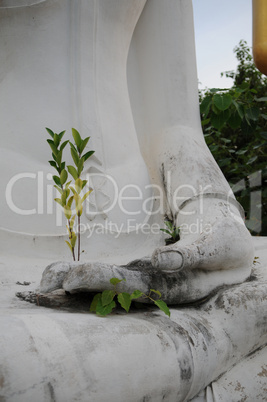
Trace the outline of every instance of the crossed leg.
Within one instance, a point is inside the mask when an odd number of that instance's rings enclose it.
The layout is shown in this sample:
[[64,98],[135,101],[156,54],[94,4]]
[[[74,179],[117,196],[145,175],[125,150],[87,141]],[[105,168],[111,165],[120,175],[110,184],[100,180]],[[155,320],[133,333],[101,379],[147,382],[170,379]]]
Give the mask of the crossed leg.
[[[219,286],[239,283],[245,280],[250,274],[254,254],[251,237],[242,220],[242,209],[236,201],[227,182],[205,144],[200,124],[197,91],[192,12],[191,3],[187,0],[178,1],[170,0],[166,3],[161,0],[147,2],[136,27],[132,40],[132,47],[137,63],[129,63],[128,67],[129,89],[132,111],[140,143],[146,145],[143,154],[152,178],[165,189],[167,204],[166,212],[181,229],[181,240],[175,244],[156,249],[151,258],[135,261],[125,266],[117,266],[99,263],[82,264],[78,266],[71,264],[62,270],[61,279],[57,286],[69,291],[76,291],[80,289],[91,291],[110,289],[109,279],[115,276],[127,280],[121,284],[121,290],[132,291],[138,288],[144,291],[155,288],[161,291],[164,298],[168,303],[178,303],[201,299]],[[44,272],[41,289],[48,292],[49,286],[46,280],[55,270],[54,265]],[[138,65],[138,74],[134,70]],[[56,273],[61,268],[57,266]]]

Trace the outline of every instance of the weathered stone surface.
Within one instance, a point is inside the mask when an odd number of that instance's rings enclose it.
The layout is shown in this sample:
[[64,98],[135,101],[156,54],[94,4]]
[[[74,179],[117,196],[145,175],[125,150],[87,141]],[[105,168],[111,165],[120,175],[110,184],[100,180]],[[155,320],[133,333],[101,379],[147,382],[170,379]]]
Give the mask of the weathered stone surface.
[[[266,342],[266,279],[221,290],[202,306],[181,308],[173,307],[171,320],[155,309],[119,317],[114,315],[105,319],[83,312],[65,312],[68,297],[54,290],[62,288],[74,292],[102,290],[107,287],[111,276],[128,279],[123,290],[158,288],[169,303],[190,302],[206,296],[220,286],[236,284],[249,277],[254,254],[251,239],[242,221],[239,209],[233,201],[225,202],[234,195],[206,146],[200,126],[193,30],[192,6],[190,0],[161,0],[67,1],[62,0],[44,1],[6,1],[0,6],[1,22],[0,48],[3,59],[0,98],[1,123],[5,134],[5,143],[0,149],[0,192],[7,195],[1,204],[0,242],[5,251],[12,251],[12,257],[4,267],[1,280],[0,351],[0,399],[8,402],[49,401],[139,402],[148,400],[173,402],[188,401],[225,371]],[[126,254],[136,258],[150,253],[164,241],[152,232],[138,233],[139,226],[148,221],[162,226],[165,213],[183,228],[179,246],[157,249],[153,255],[153,268],[147,260],[134,262],[127,266],[100,264],[54,264],[46,269],[40,288],[43,293],[24,296],[36,301],[37,306],[17,299],[13,296],[24,279],[30,280],[29,291],[41,280],[34,270],[32,256],[64,255],[65,223],[56,226],[57,210],[50,207],[53,202],[49,167],[43,148],[43,134],[39,128],[48,120],[60,128],[63,122],[70,128],[75,120],[87,136],[93,130],[96,156],[86,170],[101,175],[95,179],[91,201],[93,212],[87,212],[104,229],[107,222],[116,225],[115,235],[108,233],[87,237],[89,231],[85,208],[82,218],[87,230],[83,239],[86,258],[91,261],[116,261],[125,264]],[[210,237],[199,226],[196,233],[187,229],[200,222],[212,228]],[[155,199],[150,178],[162,194],[161,201]],[[45,304],[53,303],[57,310],[38,307],[38,297]],[[25,264],[15,257],[31,256]],[[21,103],[20,93],[28,94]],[[20,3],[23,7],[7,8]],[[116,192],[110,181],[110,177],[116,185]]]
[[90,304],[92,300],[92,294],[86,293],[67,294],[63,289],[44,294],[43,293],[30,291],[31,292],[17,292],[16,296],[22,300],[44,307],[60,309],[67,309],[70,311],[80,311],[89,312]]
[[[237,268],[229,270],[207,271],[200,269],[188,269],[180,271],[168,272],[159,270],[152,266],[149,258],[136,260],[127,265],[122,266],[100,263],[71,263],[67,264],[61,262],[53,264],[44,270],[40,287],[40,291],[44,293],[56,289],[62,288],[69,292],[79,292],[83,291],[93,292],[114,289],[109,280],[114,277],[127,280],[119,284],[119,291],[132,292],[137,289],[145,293],[149,293],[150,288],[158,290],[162,293],[163,300],[170,304],[179,304],[197,301],[206,297],[217,289],[235,283],[239,283],[241,279],[246,280],[250,274],[250,269]],[[143,300],[147,303],[147,298]]]
[[267,347],[263,347],[247,357],[227,372],[217,380],[212,383],[191,400],[191,402],[214,402],[218,401],[227,402],[231,401],[236,402],[243,402],[247,401],[252,402],[263,402],[267,400]]
[[[0,395],[5,402],[40,401],[55,400],[61,402],[71,400],[101,402],[105,401],[116,402],[120,401],[137,402],[145,400],[175,402],[189,401],[206,388],[202,401],[210,401],[211,392],[223,401],[238,402],[249,395],[251,401],[257,400],[257,395],[264,395],[263,390],[266,386],[264,361],[256,356],[252,368],[250,357],[243,359],[267,343],[267,288],[266,239],[257,239],[256,256],[260,257],[255,267],[254,280],[222,290],[200,305],[171,308],[171,320],[158,310],[149,306],[148,310],[121,315],[114,314],[105,318],[100,318],[84,310],[73,309],[58,301],[70,298],[61,290],[42,295],[42,300],[50,300],[53,293],[56,308],[46,308],[25,302],[14,297],[15,292],[20,292],[22,287],[15,282],[32,282],[26,289],[35,293],[43,268],[43,260],[29,265],[29,261],[2,260],[0,267],[1,281],[0,345],[1,349],[0,368],[1,388]],[[259,356],[265,356],[266,349],[262,349]]]
[[50,292],[54,290],[62,288],[62,285],[65,277],[69,271],[71,267],[70,263],[64,262],[60,262],[56,263],[53,263],[46,267],[46,269],[44,270],[40,284],[40,292]]

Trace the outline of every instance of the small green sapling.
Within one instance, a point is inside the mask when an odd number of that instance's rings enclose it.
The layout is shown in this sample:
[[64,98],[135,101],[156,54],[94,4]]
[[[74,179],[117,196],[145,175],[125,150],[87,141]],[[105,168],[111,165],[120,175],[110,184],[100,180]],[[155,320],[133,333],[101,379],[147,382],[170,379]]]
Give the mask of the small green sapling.
[[[52,151],[52,156],[53,160],[49,160],[49,164],[56,169],[57,175],[53,176],[55,187],[60,194],[60,198],[55,198],[55,200],[63,209],[67,222],[67,227],[69,238],[66,242],[71,251],[74,262],[76,260],[75,251],[76,241],[77,243],[77,259],[79,262],[81,252],[80,235],[80,221],[83,210],[83,203],[92,191],[91,189],[82,195],[82,191],[88,182],[87,180],[82,180],[81,176],[84,168],[84,163],[89,157],[93,155],[94,151],[90,151],[83,153],[90,137],[82,139],[79,133],[76,129],[72,128],[72,135],[74,140],[74,144],[70,141],[64,141],[61,145],[61,141],[65,133],[65,130],[58,134],[54,133],[51,129],[47,128],[46,129],[52,139],[48,139],[47,141]],[[68,143],[69,143],[74,166],[68,165],[66,170],[66,162],[62,161],[63,150]],[[71,175],[74,181],[74,186],[72,180],[68,181],[67,182],[69,173]],[[74,228],[76,221],[77,216],[77,235]],[[72,206],[74,200],[75,208],[73,211]]]

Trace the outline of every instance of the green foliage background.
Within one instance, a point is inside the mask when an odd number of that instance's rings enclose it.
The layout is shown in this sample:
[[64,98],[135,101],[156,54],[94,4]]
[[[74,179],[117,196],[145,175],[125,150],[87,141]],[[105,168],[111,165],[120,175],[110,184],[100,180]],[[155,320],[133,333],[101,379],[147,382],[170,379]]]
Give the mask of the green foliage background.
[[267,147],[267,78],[258,71],[253,62],[251,50],[245,41],[240,41],[238,46],[234,50],[238,63],[236,72],[228,71],[220,74],[233,79],[233,86],[229,89],[220,89],[216,88],[199,91],[201,120],[206,143],[234,191],[236,197],[245,210],[247,227],[253,235],[267,235],[267,167],[266,163]]

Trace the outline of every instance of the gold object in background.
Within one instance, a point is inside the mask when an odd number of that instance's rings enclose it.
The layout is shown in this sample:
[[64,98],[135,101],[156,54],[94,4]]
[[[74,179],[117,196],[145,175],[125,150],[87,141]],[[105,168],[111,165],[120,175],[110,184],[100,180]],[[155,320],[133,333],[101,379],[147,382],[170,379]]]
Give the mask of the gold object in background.
[[263,74],[267,75],[267,0],[253,0],[253,52],[254,62],[256,66]]

